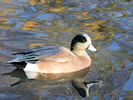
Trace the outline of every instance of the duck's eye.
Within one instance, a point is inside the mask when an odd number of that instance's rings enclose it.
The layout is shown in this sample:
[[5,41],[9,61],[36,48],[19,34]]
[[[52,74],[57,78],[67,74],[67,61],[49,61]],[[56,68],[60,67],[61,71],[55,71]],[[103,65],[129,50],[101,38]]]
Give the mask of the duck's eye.
[[80,41],[81,43],[85,43],[87,41],[85,37],[80,37]]
[[87,41],[86,38],[82,38],[80,42],[83,43],[85,43]]

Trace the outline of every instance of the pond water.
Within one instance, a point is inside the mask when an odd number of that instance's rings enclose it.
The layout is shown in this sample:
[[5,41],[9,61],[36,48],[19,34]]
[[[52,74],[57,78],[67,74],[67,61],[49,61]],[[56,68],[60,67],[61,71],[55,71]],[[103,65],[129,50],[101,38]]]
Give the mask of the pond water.
[[[99,87],[95,86],[95,85],[91,87],[89,92],[90,96],[89,98],[93,100],[132,100],[133,98],[133,45],[133,0],[0,0],[0,61],[0,100],[61,100],[88,100],[88,97],[83,97],[75,90],[70,81],[75,78],[80,77],[88,81],[101,80],[103,81],[104,86]],[[28,80],[23,71],[14,70],[16,69],[12,65],[8,65],[5,63],[15,58],[13,53],[20,52],[27,50],[37,49],[42,47],[53,46],[64,46],[70,49],[70,43],[72,38],[77,34],[82,32],[89,34],[92,38],[93,43],[98,50],[97,52],[88,52],[93,62],[92,63],[91,68],[86,70],[87,72],[82,71],[75,74],[69,75],[65,75],[49,76],[45,75],[41,76],[37,79],[32,80]]]

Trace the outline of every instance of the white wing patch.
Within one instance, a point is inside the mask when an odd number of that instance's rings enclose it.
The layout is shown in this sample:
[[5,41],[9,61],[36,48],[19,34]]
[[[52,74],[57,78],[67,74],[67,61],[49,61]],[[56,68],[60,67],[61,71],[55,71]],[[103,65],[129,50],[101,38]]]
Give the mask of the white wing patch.
[[25,66],[24,71],[30,71],[35,72],[39,72],[39,68],[38,68],[37,64],[27,63],[26,68]]

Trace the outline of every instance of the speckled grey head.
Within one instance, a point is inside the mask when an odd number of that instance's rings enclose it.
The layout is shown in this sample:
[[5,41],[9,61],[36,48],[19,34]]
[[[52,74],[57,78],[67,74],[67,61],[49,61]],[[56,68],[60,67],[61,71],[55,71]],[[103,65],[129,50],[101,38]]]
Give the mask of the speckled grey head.
[[78,34],[80,35],[76,35],[73,39],[71,43],[71,51],[76,50],[86,50],[87,48],[92,51],[96,51],[96,50],[92,44],[91,39],[89,36],[90,35],[84,34]]

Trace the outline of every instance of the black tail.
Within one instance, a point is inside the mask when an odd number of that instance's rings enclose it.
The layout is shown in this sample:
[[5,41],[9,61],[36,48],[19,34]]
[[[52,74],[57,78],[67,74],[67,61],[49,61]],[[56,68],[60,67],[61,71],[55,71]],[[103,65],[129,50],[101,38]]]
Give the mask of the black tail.
[[16,68],[17,66],[17,69],[21,69],[26,68],[24,67],[28,64],[24,61],[20,62],[12,62],[12,66],[13,64]]

